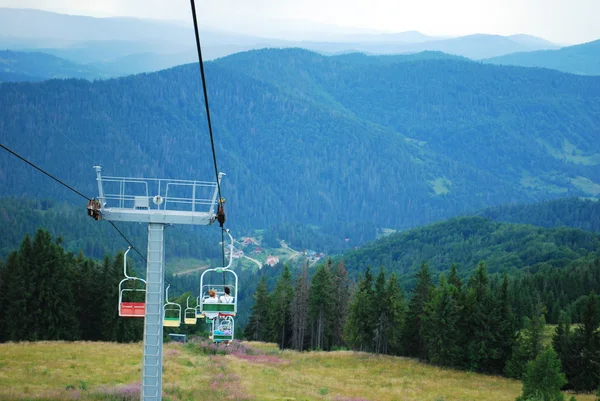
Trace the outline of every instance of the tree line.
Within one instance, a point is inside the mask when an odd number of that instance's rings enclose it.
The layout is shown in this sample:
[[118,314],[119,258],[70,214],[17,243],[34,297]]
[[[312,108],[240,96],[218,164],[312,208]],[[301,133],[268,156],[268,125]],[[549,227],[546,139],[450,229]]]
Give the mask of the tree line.
[[[256,290],[251,315],[244,331],[246,339],[275,342],[281,347],[299,350],[331,350],[347,348],[352,350],[413,357],[436,365],[490,374],[499,374],[520,379],[526,379],[528,363],[534,361],[548,349],[554,355],[542,357],[560,361],[566,387],[579,391],[590,391],[600,386],[600,301],[594,290],[600,288],[600,260],[582,260],[566,268],[549,268],[515,277],[490,275],[484,262],[480,262],[468,277],[462,278],[455,264],[436,280],[427,264],[423,263],[415,276],[415,287],[406,295],[396,273],[387,274],[382,267],[376,275],[368,266],[355,285],[349,280],[343,259],[336,264],[330,260],[316,268],[311,279],[306,265],[295,279],[286,265],[271,292],[267,287],[267,281],[263,276]],[[551,342],[546,340],[548,302],[552,306],[551,314],[558,314],[558,325]]]
[[[111,257],[107,255],[100,263],[85,257],[80,253],[76,255],[63,249],[61,237],[54,240],[48,231],[39,228],[32,238],[26,234],[18,250],[10,253],[5,262],[0,261],[0,342],[13,341],[70,340],[132,342],[141,340],[143,332],[143,319],[126,319],[118,316],[118,285],[123,276],[123,251]],[[130,275],[135,273],[132,269],[128,269]]]

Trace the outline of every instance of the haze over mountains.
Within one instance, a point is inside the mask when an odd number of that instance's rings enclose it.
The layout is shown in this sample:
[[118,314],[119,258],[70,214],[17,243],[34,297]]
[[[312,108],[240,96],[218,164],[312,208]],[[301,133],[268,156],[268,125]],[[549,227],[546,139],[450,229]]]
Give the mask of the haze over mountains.
[[[187,24],[129,18],[97,18],[58,14],[39,10],[0,8],[0,49],[6,49],[31,52],[36,51],[52,54],[72,62],[89,65],[113,76],[158,70],[194,61],[197,59],[192,23]],[[543,39],[525,35],[502,36],[478,34],[455,38],[440,38],[427,36],[415,31],[385,34],[373,33],[324,33],[320,40],[287,40],[251,36],[208,29],[201,25],[201,35],[204,57],[208,60],[246,50],[270,47],[299,47],[327,54],[354,52],[364,52],[370,54],[389,54],[414,53],[427,50],[438,51],[478,59],[490,58],[511,53],[547,49],[556,49],[560,47]]]

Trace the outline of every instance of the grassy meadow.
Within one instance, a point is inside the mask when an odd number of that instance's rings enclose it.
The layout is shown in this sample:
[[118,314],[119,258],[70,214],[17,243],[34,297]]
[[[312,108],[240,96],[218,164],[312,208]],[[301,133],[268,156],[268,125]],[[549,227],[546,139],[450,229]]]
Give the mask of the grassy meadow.
[[[247,342],[234,344],[227,348],[205,343],[165,344],[163,385],[164,401],[278,400],[381,401],[443,400],[447,401],[470,400],[514,400],[522,390],[520,382],[503,378],[438,368],[409,359],[345,351],[300,353],[292,351],[280,351],[272,344]],[[139,399],[142,348],[141,344],[91,343],[87,342],[0,343],[0,400],[13,401],[37,400],[52,401],[73,400],[126,401]],[[581,395],[576,398],[581,401],[596,400],[593,395]]]

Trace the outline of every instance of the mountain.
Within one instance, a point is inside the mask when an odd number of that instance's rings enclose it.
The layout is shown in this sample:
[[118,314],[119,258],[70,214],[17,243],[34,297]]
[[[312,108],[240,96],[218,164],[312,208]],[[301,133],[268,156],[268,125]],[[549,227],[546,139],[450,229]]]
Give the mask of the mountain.
[[[129,18],[98,18],[59,14],[40,10],[0,8],[0,48],[24,51],[35,51],[47,53],[81,64],[89,64],[117,75],[153,71],[195,61],[197,57],[192,23],[160,21]],[[515,52],[557,48],[553,44],[540,38],[524,35],[503,36],[479,34],[455,38],[442,38],[428,36],[416,31],[394,33],[350,32],[332,26],[307,28],[298,31],[304,35],[290,34],[295,22],[267,21],[271,25],[280,27],[275,31],[281,36],[264,37],[228,32],[222,29],[208,28],[215,23],[200,16],[200,31],[205,61],[248,50],[266,48],[290,48],[299,47],[327,54],[358,52],[373,54],[394,54],[417,53],[424,51],[438,51],[476,59],[487,58]],[[306,28],[315,24],[309,22]]]
[[508,222],[540,226],[548,228],[559,227],[566,227],[577,228],[591,232],[600,233],[600,203],[596,200],[573,198],[566,198],[531,204],[507,205],[501,205],[483,210],[476,215],[502,222]]
[[506,272],[512,274],[526,267],[537,267],[544,265],[559,267],[566,266],[572,261],[589,256],[600,249],[600,235],[576,229],[566,228],[546,228],[510,223],[501,223],[480,217],[465,217],[452,219],[424,227],[390,235],[344,254],[344,261],[349,271],[362,271],[368,266],[374,268],[385,267],[387,271],[396,271],[403,282],[411,282],[421,263],[425,262],[435,272],[447,271],[453,263],[457,264],[462,275],[467,275],[472,272],[480,261],[485,261],[489,271],[493,273]]
[[557,49],[561,47],[545,39],[538,37],[530,35],[524,34],[517,34],[513,35],[510,35],[506,37],[518,43],[528,46],[537,47],[540,49]]
[[487,59],[483,62],[494,64],[549,68],[570,73],[584,75],[600,75],[600,40],[573,46],[564,47],[557,50],[551,50],[515,53]]
[[520,37],[507,37],[498,35],[482,34],[473,34],[460,37],[434,41],[411,45],[401,50],[404,52],[417,52],[427,50],[439,51],[478,60],[521,51],[526,51],[553,48],[558,46],[545,42],[527,41]]
[[0,51],[0,82],[5,81],[38,81],[55,78],[72,78],[95,79],[106,77],[101,71],[89,66],[83,66],[48,54],[40,53],[31,53],[8,51]]
[[[405,229],[499,204],[534,201],[565,196],[599,196],[600,178],[597,166],[600,147],[595,135],[600,123],[593,113],[600,108],[600,78],[576,76],[553,71],[489,65],[454,59],[384,62],[356,62],[349,56],[327,57],[300,49],[249,51],[205,64],[219,169],[227,173],[223,186],[230,228],[265,228],[287,222],[332,227],[366,223],[379,228]],[[93,164],[102,163],[105,175],[208,180],[214,173],[197,64],[152,73],[94,82],[74,80],[13,84],[14,89],[0,84],[0,125],[4,133],[2,142],[90,196],[97,193]],[[0,154],[0,194],[76,201],[72,194],[4,152]],[[337,236],[348,235],[338,228]]]

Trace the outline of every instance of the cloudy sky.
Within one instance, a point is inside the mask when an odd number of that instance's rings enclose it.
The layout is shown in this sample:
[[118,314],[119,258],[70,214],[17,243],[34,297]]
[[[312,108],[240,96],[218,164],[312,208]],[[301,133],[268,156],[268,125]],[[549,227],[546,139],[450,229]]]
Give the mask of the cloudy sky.
[[[344,30],[399,32],[413,30],[434,36],[455,36],[476,33],[488,33],[505,35],[523,33],[539,36],[554,42],[564,44],[580,43],[600,39],[600,0],[210,0],[196,0],[197,10],[203,24],[231,31],[267,36],[298,39],[302,36],[310,40],[311,34]],[[0,7],[36,8],[67,13],[102,17],[111,16],[132,16],[142,18],[179,20],[190,23],[190,6],[188,0],[0,0]]]

